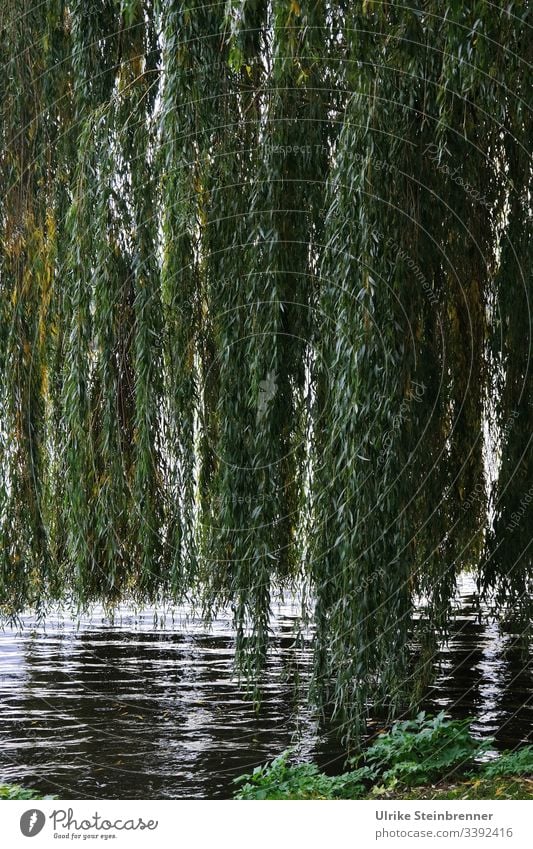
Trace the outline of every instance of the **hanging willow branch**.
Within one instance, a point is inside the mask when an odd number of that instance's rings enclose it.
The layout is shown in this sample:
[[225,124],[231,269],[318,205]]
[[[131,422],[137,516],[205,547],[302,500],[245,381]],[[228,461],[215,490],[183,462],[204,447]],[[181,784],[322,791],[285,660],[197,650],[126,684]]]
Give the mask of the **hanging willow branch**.
[[[315,626],[314,698],[357,738],[371,705],[392,713],[420,697],[431,654],[449,626],[458,573],[476,570],[480,594],[525,631],[531,621],[532,418],[531,137],[528,78],[531,49],[527,3],[425,3],[417,10],[396,3],[235,0],[196,5],[176,0],[96,0],[92,2],[26,2],[5,4],[2,14],[0,282],[0,612],[7,617],[60,600],[78,605],[194,599],[208,619],[220,605],[233,607],[240,667],[256,682],[267,651],[272,598],[283,587],[310,586]],[[422,649],[414,661],[413,639]]]

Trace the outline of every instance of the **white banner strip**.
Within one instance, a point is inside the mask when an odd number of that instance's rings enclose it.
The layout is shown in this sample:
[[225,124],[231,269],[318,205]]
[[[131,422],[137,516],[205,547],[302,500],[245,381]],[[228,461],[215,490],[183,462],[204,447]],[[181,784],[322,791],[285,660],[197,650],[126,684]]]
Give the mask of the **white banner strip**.
[[134,847],[186,847],[190,849],[278,849],[353,849],[372,847],[435,847],[452,846],[456,849],[472,849],[477,846],[506,846],[510,849],[533,849],[533,803],[529,801],[437,801],[433,802],[375,801],[242,802],[234,801],[93,801],[74,801],[0,802],[1,845],[7,848],[29,846],[39,849],[73,844],[125,848]]

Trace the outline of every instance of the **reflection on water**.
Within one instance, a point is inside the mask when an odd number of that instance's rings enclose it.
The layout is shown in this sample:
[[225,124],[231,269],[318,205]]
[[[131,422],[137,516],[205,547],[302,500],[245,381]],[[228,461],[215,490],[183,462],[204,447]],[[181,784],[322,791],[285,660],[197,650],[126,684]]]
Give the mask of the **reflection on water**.
[[[163,629],[154,623],[153,612],[123,611],[112,625],[98,614],[78,625],[59,617],[49,618],[44,629],[27,617],[23,634],[8,630],[0,634],[0,697],[1,713],[0,780],[22,783],[65,798],[189,798],[230,796],[232,778],[271,758],[290,745],[331,772],[342,769],[341,750],[332,733],[319,732],[305,701],[310,669],[310,636],[295,644],[294,635],[298,609],[286,603],[275,611],[275,639],[265,676],[264,701],[258,713],[232,676],[233,640],[229,617],[216,620],[210,630],[181,610]],[[499,748],[532,740],[532,664],[525,664],[511,634],[503,634],[494,623],[478,624],[473,605],[472,586],[467,578],[463,583],[458,613],[449,644],[441,650],[438,679],[425,708],[434,711],[446,708],[454,716],[476,715],[475,732],[496,737]]]

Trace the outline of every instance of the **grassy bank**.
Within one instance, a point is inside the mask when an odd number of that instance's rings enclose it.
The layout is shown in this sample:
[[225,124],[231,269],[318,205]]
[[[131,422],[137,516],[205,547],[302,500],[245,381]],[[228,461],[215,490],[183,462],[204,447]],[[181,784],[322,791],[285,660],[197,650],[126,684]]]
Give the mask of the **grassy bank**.
[[[371,792],[355,798],[375,799],[434,800],[522,800],[533,799],[533,778],[508,777],[500,779],[484,779],[476,778],[455,784],[427,786],[394,791]],[[36,792],[18,785],[0,784],[0,800],[40,800],[58,798],[53,796],[43,796]],[[291,799],[329,799],[338,797],[328,794],[327,789],[324,796],[315,789],[309,788],[305,790],[294,790],[276,798]]]
[[[533,778],[517,777],[507,777],[499,779],[490,779],[477,777],[472,779],[453,784],[446,784],[406,789],[402,791],[392,791],[379,794],[380,799],[435,800],[516,800],[533,799]],[[371,794],[365,798],[377,798]]]
[[237,791],[236,798],[247,799],[309,800],[318,799],[326,800],[337,799],[404,800],[528,800],[533,799],[533,777],[509,776],[498,778],[486,778],[481,775],[453,782],[443,780],[434,784],[412,787],[401,785],[392,789],[382,785],[354,787],[352,793],[346,783],[342,790],[337,783],[337,776],[331,782],[331,777],[318,774],[315,781],[308,781],[303,787],[300,781],[293,782],[289,781],[282,785],[271,787],[264,793],[264,787],[255,786],[244,791]]

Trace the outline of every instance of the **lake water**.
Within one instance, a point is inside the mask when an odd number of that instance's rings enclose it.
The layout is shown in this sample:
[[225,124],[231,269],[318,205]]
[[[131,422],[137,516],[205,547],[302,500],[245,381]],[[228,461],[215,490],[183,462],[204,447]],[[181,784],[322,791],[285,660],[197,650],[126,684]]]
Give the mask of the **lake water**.
[[[0,633],[0,781],[19,783],[68,799],[95,798],[222,798],[232,796],[232,779],[294,745],[302,757],[311,758],[331,774],[342,769],[342,752],[333,732],[318,729],[305,700],[311,662],[310,635],[297,647],[293,638],[298,609],[287,602],[276,609],[275,636],[264,679],[264,700],[258,713],[232,676],[233,640],[230,616],[218,618],[210,630],[181,609],[160,628],[151,611],[122,610],[112,624],[97,611],[79,623],[57,616],[48,618],[44,628],[27,616],[22,633],[8,629]],[[430,712],[446,709],[455,717],[476,716],[475,734],[495,736],[498,749],[533,741],[533,678],[531,658],[526,663],[511,634],[502,632],[494,622],[477,622],[471,579],[462,579],[456,617],[448,645],[442,648],[436,682],[425,706]]]

